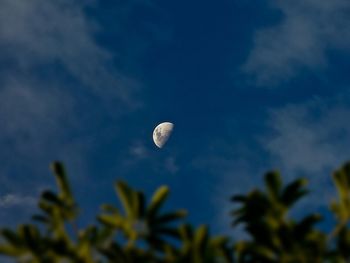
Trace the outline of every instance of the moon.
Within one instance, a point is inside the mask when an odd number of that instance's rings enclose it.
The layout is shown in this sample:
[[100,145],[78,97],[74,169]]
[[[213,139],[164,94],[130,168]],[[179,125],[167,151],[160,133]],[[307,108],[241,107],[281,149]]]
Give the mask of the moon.
[[170,122],[163,122],[156,126],[156,127],[153,132],[153,140],[156,146],[160,148],[162,148],[168,140],[174,128],[174,124]]

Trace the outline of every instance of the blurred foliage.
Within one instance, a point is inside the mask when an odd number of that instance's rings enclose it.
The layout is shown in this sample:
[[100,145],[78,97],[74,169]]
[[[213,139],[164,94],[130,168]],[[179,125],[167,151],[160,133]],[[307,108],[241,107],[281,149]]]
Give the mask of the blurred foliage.
[[232,196],[232,200],[237,206],[232,212],[233,226],[242,225],[249,236],[246,240],[233,240],[227,237],[210,235],[207,225],[195,227],[185,222],[186,211],[182,210],[163,212],[165,202],[169,193],[168,187],[162,186],[156,190],[150,200],[146,200],[143,192],[134,189],[124,182],[118,181],[114,186],[120,205],[103,204],[95,224],[81,228],[76,225],[79,209],[74,198],[63,165],[57,162],[52,165],[58,188],[57,193],[50,191],[43,192],[38,203],[41,213],[33,216],[34,223],[20,225],[14,230],[5,227],[0,230],[0,254],[10,257],[16,262],[31,263],[49,262],[54,263],[78,262],[85,263],[109,262],[132,263],[232,263],[260,262],[262,263],[323,262],[345,263],[350,261],[350,162],[334,172],[333,179],[339,196],[330,203],[330,211],[334,216],[336,223],[329,233],[322,232],[316,225],[323,219],[320,214],[310,213],[297,220],[292,218],[290,212],[294,205],[308,193],[305,179],[298,179],[286,185],[282,183],[281,175],[275,171],[265,174],[265,186],[263,190],[255,189],[245,194]]

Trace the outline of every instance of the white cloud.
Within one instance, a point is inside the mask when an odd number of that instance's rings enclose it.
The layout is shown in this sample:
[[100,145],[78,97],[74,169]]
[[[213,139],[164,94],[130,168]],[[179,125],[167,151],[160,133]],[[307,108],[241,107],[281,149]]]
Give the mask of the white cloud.
[[254,46],[243,66],[244,72],[254,76],[258,85],[272,85],[295,76],[299,68],[316,69],[327,67],[327,56],[326,52],[330,49],[338,49],[350,51],[350,2],[347,0],[334,0],[330,1],[316,0],[294,0],[280,1],[272,0],[272,6],[282,12],[282,20],[276,25],[261,29],[256,32],[254,40]]
[[[15,136],[15,142],[17,147],[24,146],[26,141],[30,141],[34,137],[40,136],[42,139],[47,137],[50,133],[57,135],[65,127],[60,125],[63,123],[68,124],[68,120],[73,122],[73,115],[67,116],[67,113],[73,113],[73,100],[65,92],[60,90],[57,86],[50,84],[45,87],[41,86],[42,82],[37,80],[33,80],[29,77],[16,76],[4,81],[0,91],[1,104],[0,105],[0,117],[2,124],[0,141]],[[40,144],[40,139],[35,142]]]
[[[24,196],[29,196],[37,189],[38,185],[47,185],[51,179],[48,169],[49,162],[58,159],[65,162],[73,179],[82,174],[87,174],[87,156],[96,149],[97,142],[104,143],[118,134],[115,123],[121,115],[127,113],[140,106],[136,96],[139,84],[123,75],[114,64],[116,55],[99,45],[94,35],[99,29],[97,23],[85,13],[85,7],[93,7],[94,0],[82,1],[59,0],[55,1],[37,0],[1,0],[0,5],[0,144],[1,148],[0,155],[2,162],[0,166],[0,191],[20,193]],[[103,123],[110,123],[109,127]]]
[[272,167],[276,167],[280,170],[285,181],[290,181],[300,177],[305,177],[309,180],[311,192],[311,196],[302,201],[299,207],[299,211],[303,211],[300,207],[305,207],[309,210],[328,206],[331,198],[335,197],[335,188],[331,176],[332,172],[346,162],[350,160],[350,123],[347,121],[350,115],[350,108],[347,102],[349,97],[346,93],[334,98],[322,99],[314,99],[305,103],[297,104],[291,104],[279,109],[272,110],[267,125],[267,131],[268,135],[261,137],[261,144],[270,156],[269,162]]
[[129,104],[135,103],[131,97],[133,82],[120,74],[112,66],[114,55],[98,45],[93,37],[98,26],[87,18],[84,12],[86,1],[77,2],[64,0],[54,1],[35,0],[31,1],[15,0],[3,0],[0,4],[0,46],[2,50],[1,54],[3,58],[14,62],[19,70],[29,70],[42,65],[51,66],[55,64],[61,64],[73,77],[89,88],[84,92],[89,92],[105,100],[118,99]]
[[[67,131],[79,132],[89,127],[104,114],[113,118],[139,105],[133,97],[135,83],[120,74],[113,64],[114,54],[99,46],[96,41],[94,35],[98,26],[84,14],[84,8],[94,1],[75,1],[61,0],[55,1],[35,0],[31,1],[15,0],[2,0],[0,4],[0,77],[0,117],[1,121],[0,140],[5,141],[13,141],[17,147],[24,147],[32,142],[31,146],[40,149],[42,145],[47,145],[47,140],[60,140],[67,135]],[[73,80],[67,83],[67,77],[66,73]]]
[[6,194],[8,195],[1,196],[0,199],[0,206],[1,208],[5,208],[15,206],[35,206],[37,199],[31,196],[23,196],[15,194]]
[[135,158],[139,160],[141,159],[145,159],[149,157],[150,157],[150,153],[146,146],[141,142],[139,141],[135,141],[129,148],[129,153],[133,159],[134,158]]
[[271,155],[274,160],[288,171],[294,173],[318,174],[326,169],[331,169],[350,159],[350,129],[350,125],[347,120],[350,115],[350,107],[336,99],[322,100],[316,99],[303,104],[291,104],[279,109],[272,110],[270,113],[270,118],[268,122],[268,128],[270,131],[270,135],[262,140],[262,144]]

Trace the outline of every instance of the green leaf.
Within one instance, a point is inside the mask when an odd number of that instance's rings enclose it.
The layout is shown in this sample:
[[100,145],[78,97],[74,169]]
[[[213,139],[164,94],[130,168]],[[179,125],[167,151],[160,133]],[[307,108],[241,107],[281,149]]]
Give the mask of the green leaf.
[[22,255],[23,251],[16,247],[11,245],[0,245],[0,254],[14,257],[15,258],[20,257],[18,256]]
[[124,219],[119,216],[114,214],[115,215],[111,215],[103,214],[105,215],[100,215],[98,216],[98,220],[102,223],[108,226],[116,228],[122,228],[124,224],[123,220]]
[[169,188],[166,186],[160,186],[153,195],[150,203],[147,210],[147,216],[150,218],[154,218],[158,212],[160,208],[163,204],[167,197],[169,193]]
[[194,240],[195,245],[201,250],[205,249],[205,245],[207,244],[208,240],[208,227],[203,225],[199,227],[195,233]]
[[118,209],[114,206],[109,204],[102,204],[101,207],[102,210],[109,213],[116,214],[120,214]]
[[155,224],[164,224],[177,220],[179,220],[187,216],[187,211],[185,210],[178,210],[174,212],[170,212],[162,215],[156,218],[154,221]]
[[56,178],[56,182],[60,191],[60,193],[64,199],[69,199],[67,200],[73,201],[72,193],[68,182],[63,164],[59,162],[54,162],[53,164],[52,162],[51,168]]
[[50,191],[44,191],[41,196],[42,199],[48,202],[50,202],[56,205],[60,206],[64,206],[63,202],[59,198],[56,194]]
[[24,239],[27,246],[28,247],[33,251],[38,251],[41,240],[40,239],[40,235],[39,231],[35,226],[31,225],[22,225],[19,229],[20,234],[21,234]]
[[116,190],[119,198],[121,202],[127,217],[131,218],[135,218],[135,215],[133,209],[133,190],[125,183],[121,181],[118,181],[116,185]]
[[143,193],[141,192],[136,192],[135,197],[136,197],[135,206],[134,211],[135,209],[135,213],[137,216],[137,218],[143,218],[145,214],[145,198]]
[[41,209],[46,213],[51,216],[54,214],[54,207],[50,204],[42,200],[40,200],[38,205],[40,209]]
[[314,226],[317,223],[322,219],[321,215],[317,214],[312,214],[303,218],[296,226],[294,231],[298,239],[304,238],[306,234],[308,234]]
[[270,196],[275,199],[276,199],[279,197],[282,185],[281,177],[279,173],[275,171],[274,171],[267,173],[265,176],[265,181],[266,187]]
[[297,180],[296,180],[290,184],[284,189],[281,197],[281,201],[288,207],[292,206],[293,204],[303,196],[307,194],[308,192],[307,190],[303,188],[307,183],[307,180],[305,179],[299,179]]
[[23,246],[23,240],[16,233],[9,229],[1,229],[1,236],[5,238],[10,244],[16,247],[20,247]]
[[184,224],[179,227],[179,232],[181,236],[184,240],[192,240],[193,234],[193,230],[192,226],[188,224]]

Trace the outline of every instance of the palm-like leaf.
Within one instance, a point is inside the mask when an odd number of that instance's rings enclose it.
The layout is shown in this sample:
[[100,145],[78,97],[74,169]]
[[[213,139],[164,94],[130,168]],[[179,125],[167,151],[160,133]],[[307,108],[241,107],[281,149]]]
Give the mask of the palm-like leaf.
[[295,203],[298,200],[308,192],[304,188],[307,182],[303,179],[296,180],[283,188],[281,177],[278,172],[271,172],[266,174],[265,179],[265,183],[266,191],[254,190],[246,195],[233,196],[232,200],[241,204],[239,208],[233,211],[232,214],[235,218],[233,224],[244,224],[246,230],[252,237],[252,241],[238,242],[235,247],[237,254],[238,262],[308,262],[309,258],[314,258],[316,263],[322,255],[322,247],[325,242],[325,237],[318,231],[314,229],[314,226],[320,219],[318,215],[312,215],[303,219],[299,224],[288,218],[288,211]]
[[348,224],[350,220],[350,163],[347,163],[338,170],[334,172],[333,177],[334,182],[338,192],[338,200],[334,200],[330,205],[330,208],[333,212],[338,222],[333,231],[329,236],[330,240],[336,239],[336,243],[337,245],[336,249],[333,253],[335,257],[339,262],[343,261],[346,262],[350,260],[350,229],[348,228]]
[[230,247],[228,239],[220,236],[212,237],[209,234],[208,229],[205,225],[200,226],[196,229],[187,224],[180,226],[179,232],[182,244],[179,249],[169,248],[166,254],[166,258],[165,262],[174,263],[214,263],[218,262],[223,263],[227,263],[232,262],[233,258],[232,250]]
[[125,183],[120,181],[116,185],[116,191],[122,206],[124,213],[122,213],[116,208],[110,205],[106,205],[102,206],[103,213],[98,217],[99,221],[107,227],[113,228],[122,232],[127,239],[130,245],[134,244],[137,240],[144,240],[152,247],[161,250],[166,242],[163,238],[172,237],[178,237],[179,235],[176,227],[172,226],[172,223],[187,216],[185,210],[179,210],[167,213],[161,213],[160,210],[164,203],[168,195],[169,191],[168,187],[164,186],[157,189],[153,195],[149,204],[147,206],[144,196],[141,192],[134,190]]

